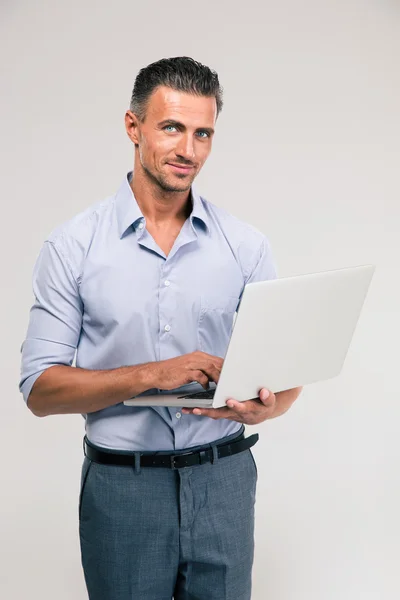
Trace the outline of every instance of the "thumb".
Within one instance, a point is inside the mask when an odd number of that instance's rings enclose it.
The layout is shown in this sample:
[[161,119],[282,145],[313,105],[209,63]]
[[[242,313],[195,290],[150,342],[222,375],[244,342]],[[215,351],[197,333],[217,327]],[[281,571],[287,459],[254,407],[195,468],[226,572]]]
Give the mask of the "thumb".
[[259,397],[260,399],[264,405],[269,406],[274,403],[275,399],[275,395],[270,391],[266,388],[262,388],[259,393]]

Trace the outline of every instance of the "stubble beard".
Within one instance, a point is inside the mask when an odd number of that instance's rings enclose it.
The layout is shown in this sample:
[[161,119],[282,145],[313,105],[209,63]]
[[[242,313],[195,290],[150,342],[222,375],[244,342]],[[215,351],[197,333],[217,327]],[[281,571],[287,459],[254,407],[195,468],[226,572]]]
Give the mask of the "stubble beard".
[[168,179],[164,174],[160,172],[154,173],[147,168],[143,161],[141,156],[141,164],[144,171],[149,179],[154,183],[159,186],[160,189],[166,192],[185,192],[190,190],[194,177],[193,177],[188,181],[184,181],[183,178],[187,177],[183,174],[181,177],[178,173],[176,176],[177,178],[182,177],[182,181],[182,185],[175,184],[171,183]]

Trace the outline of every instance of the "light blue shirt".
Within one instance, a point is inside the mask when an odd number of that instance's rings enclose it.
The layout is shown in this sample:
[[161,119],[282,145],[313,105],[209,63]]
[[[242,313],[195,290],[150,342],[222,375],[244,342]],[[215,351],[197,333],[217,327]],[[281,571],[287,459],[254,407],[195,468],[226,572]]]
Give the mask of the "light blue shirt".
[[[184,224],[168,256],[159,247],[146,228],[146,223],[130,187],[131,171],[125,178],[116,194],[90,207],[53,231],[44,243],[34,267],[33,286],[35,301],[31,309],[27,335],[21,349],[22,355],[20,388],[26,403],[35,380],[52,365],[72,365],[75,357],[77,368],[102,370],[168,359],[198,350],[221,357],[225,357],[234,318],[246,282],[276,278],[276,271],[267,238],[259,231],[201,197],[191,186],[192,212]],[[241,424],[227,419],[214,420],[207,417],[182,414],[180,408],[154,407],[132,407],[119,404],[84,415],[87,439],[101,447],[141,451],[178,450],[211,442],[239,431]],[[145,393],[158,393],[157,389]]]

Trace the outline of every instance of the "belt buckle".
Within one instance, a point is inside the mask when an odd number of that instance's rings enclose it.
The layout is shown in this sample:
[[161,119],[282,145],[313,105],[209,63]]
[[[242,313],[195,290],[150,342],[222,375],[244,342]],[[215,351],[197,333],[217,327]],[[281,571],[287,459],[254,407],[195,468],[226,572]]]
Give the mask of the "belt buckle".
[[171,455],[170,458],[170,465],[172,469],[186,468],[188,467],[180,467],[175,464],[175,461],[180,458],[184,456],[187,456],[195,454],[192,452],[187,452],[177,455]]

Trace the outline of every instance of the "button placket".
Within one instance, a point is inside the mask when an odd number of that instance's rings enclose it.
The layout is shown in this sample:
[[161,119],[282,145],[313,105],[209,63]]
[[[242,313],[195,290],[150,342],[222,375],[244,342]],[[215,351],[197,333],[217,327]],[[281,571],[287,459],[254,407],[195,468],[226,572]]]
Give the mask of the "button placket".
[[171,309],[169,305],[169,297],[171,293],[169,289],[171,282],[168,277],[170,269],[165,262],[160,271],[159,288],[160,299],[159,316],[160,322],[159,320],[160,329],[162,336],[160,341],[161,343],[164,336],[164,343],[168,344],[169,337],[168,335],[172,328],[170,323],[171,315],[170,313]]

